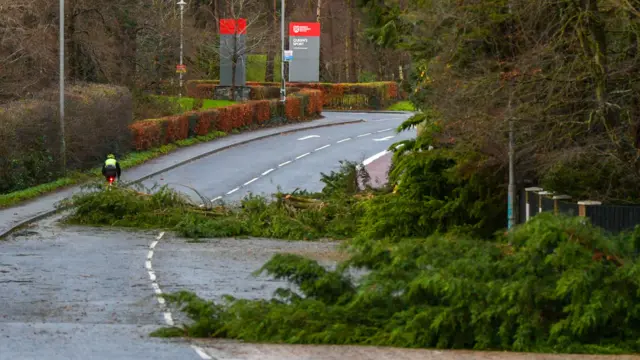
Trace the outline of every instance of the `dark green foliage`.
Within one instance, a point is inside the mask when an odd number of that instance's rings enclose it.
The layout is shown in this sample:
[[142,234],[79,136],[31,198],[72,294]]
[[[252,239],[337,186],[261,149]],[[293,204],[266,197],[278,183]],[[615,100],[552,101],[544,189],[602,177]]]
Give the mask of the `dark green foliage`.
[[[327,237],[337,239],[351,238],[354,234],[361,211],[356,206],[358,200],[351,197],[343,197],[345,190],[341,188],[327,189],[321,194],[275,194],[273,202],[264,197],[250,195],[244,198],[238,207],[222,207],[211,209],[201,209],[176,192],[165,186],[149,195],[133,191],[127,188],[114,188],[109,191],[92,191],[77,195],[65,204],[72,204],[76,210],[66,220],[71,223],[93,225],[168,229],[190,238],[253,236],[297,240],[312,240]],[[349,179],[354,177],[340,172],[325,176],[323,181],[336,185],[342,184],[343,179]],[[203,203],[209,203],[208,199],[203,199]]]
[[283,289],[277,291],[280,299],[247,301],[229,298],[225,304],[206,302],[189,293],[174,294],[169,300],[182,305],[195,324],[186,327],[188,335],[238,338],[249,341],[324,344],[360,344],[417,347],[498,349],[520,351],[611,353],[638,351],[640,331],[639,279],[634,246],[637,236],[608,237],[596,228],[582,223],[580,218],[560,218],[544,213],[513,232],[509,237],[500,236],[493,242],[482,242],[462,236],[439,236],[378,243],[377,252],[384,250],[389,261],[381,266],[371,248],[355,247],[354,255],[369,259],[358,264],[372,270],[355,285],[344,276],[343,269],[353,264],[351,260],[336,271],[327,271],[315,262],[292,255],[277,255],[260,270],[292,282],[301,290],[299,295]]

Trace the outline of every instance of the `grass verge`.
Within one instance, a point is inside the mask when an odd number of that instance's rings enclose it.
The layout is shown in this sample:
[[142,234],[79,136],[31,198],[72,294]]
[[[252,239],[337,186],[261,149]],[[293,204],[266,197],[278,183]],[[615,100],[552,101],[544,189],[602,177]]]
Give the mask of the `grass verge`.
[[387,108],[387,110],[392,111],[415,111],[415,107],[413,105],[410,101],[401,101],[394,104]]
[[[58,179],[52,182],[25,189],[7,194],[0,195],[0,208],[4,208],[12,206],[24,201],[73,185],[75,185],[89,181],[101,175],[101,168],[96,168],[85,172],[75,172],[66,177]],[[173,144],[168,144],[152,150],[131,153],[120,159],[120,163],[123,170],[131,168],[142,164],[147,161],[172,152],[180,148],[214,140],[228,135],[223,132],[213,132],[204,136],[200,136],[178,141]]]

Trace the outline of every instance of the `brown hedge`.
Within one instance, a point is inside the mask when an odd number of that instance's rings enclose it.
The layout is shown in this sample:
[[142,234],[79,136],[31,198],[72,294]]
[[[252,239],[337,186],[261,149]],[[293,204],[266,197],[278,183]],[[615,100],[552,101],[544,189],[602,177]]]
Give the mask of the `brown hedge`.
[[[61,175],[60,136],[58,103],[58,91],[49,90],[34,95],[31,99],[13,102],[0,106],[0,175],[0,193],[11,192],[54,180]],[[132,100],[130,92],[125,88],[107,85],[90,84],[78,84],[67,87],[65,97],[65,110],[67,158],[67,168],[74,171],[99,166],[109,152],[120,154],[128,152],[131,148],[131,134],[128,128],[132,121]]]
[[135,150],[145,150],[191,137],[202,135],[215,131],[231,132],[238,130],[269,126],[276,123],[290,122],[290,123],[317,118],[322,111],[322,92],[318,90],[311,90],[305,89],[288,96],[283,117],[279,100],[259,100],[236,104],[220,108],[189,112],[181,115],[139,121],[130,126],[133,136],[133,142]]
[[[373,82],[371,83],[288,83],[288,93],[296,92],[300,89],[315,89],[323,92],[323,104],[324,108],[343,109],[383,109],[404,97],[396,82]],[[186,90],[189,97],[213,99],[215,89],[220,83],[216,80],[192,80],[187,82]],[[247,86],[251,89],[250,95],[252,100],[272,99],[280,97],[280,84],[275,82],[269,83],[247,82]]]

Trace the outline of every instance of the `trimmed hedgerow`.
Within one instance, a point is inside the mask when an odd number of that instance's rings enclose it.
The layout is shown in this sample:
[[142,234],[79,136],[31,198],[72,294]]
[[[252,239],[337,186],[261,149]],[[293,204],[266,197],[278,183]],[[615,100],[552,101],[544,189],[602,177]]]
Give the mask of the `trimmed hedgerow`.
[[[269,120],[281,117],[277,100],[259,100],[200,111],[192,111],[179,115],[139,121],[130,126],[133,136],[133,142],[135,150],[145,150],[198,135],[202,136],[213,131],[220,131],[229,133],[235,130],[264,126],[275,123]],[[304,90],[289,96],[285,109],[285,121],[292,122],[317,118],[322,110],[321,102],[322,94],[320,90]],[[302,107],[303,102],[310,105]]]
[[[299,89],[313,89],[323,91],[322,103],[325,108],[354,109],[384,109],[402,98],[397,82],[373,82],[371,83],[287,83],[293,87],[288,92],[295,92]],[[193,80],[187,82],[186,87],[187,94],[192,97],[213,98],[214,90],[218,85],[219,81],[215,80]],[[247,82],[246,86],[251,89],[250,95],[252,100],[275,98],[279,97],[280,83],[267,83]]]

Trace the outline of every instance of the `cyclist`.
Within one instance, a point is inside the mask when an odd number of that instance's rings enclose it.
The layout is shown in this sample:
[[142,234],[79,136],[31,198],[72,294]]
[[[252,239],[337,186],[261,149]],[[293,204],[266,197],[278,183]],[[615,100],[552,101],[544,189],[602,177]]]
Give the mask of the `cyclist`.
[[109,154],[103,166],[102,171],[103,177],[104,175],[107,180],[111,177],[115,177],[119,180],[121,173],[121,169],[119,163],[113,154]]

